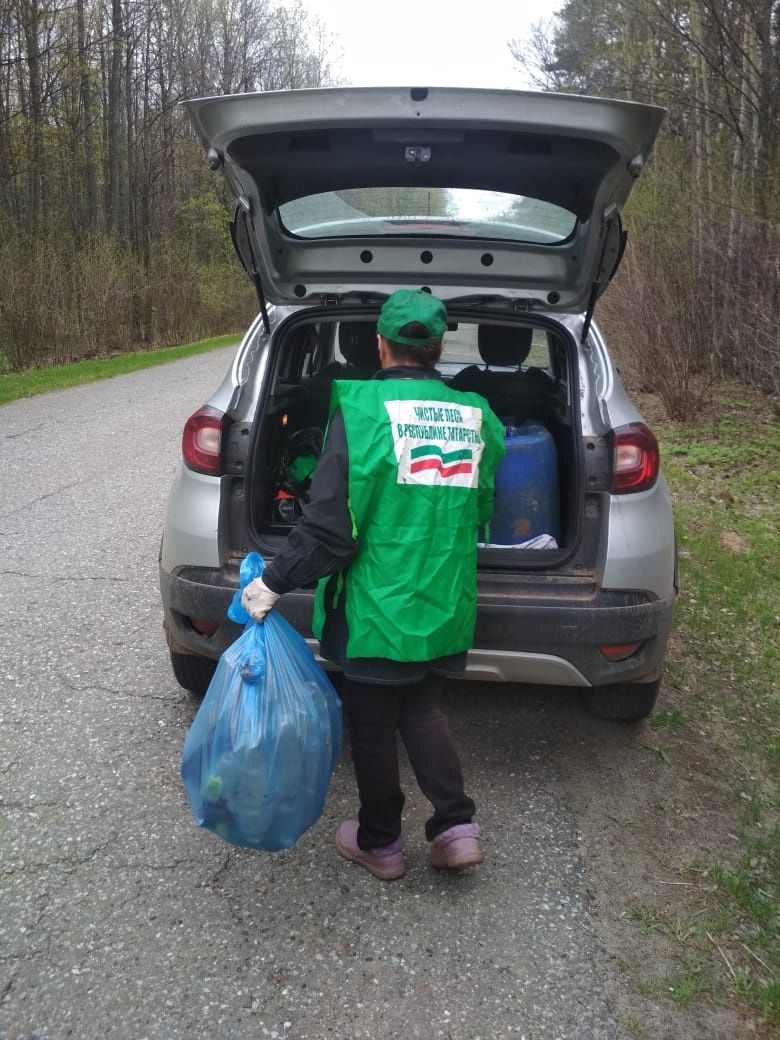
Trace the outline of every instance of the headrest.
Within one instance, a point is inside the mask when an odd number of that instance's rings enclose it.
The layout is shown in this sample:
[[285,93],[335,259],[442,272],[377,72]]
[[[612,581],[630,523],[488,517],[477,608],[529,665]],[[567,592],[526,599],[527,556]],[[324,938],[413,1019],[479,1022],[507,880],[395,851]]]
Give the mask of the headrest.
[[339,327],[339,346],[341,353],[347,362],[361,368],[377,372],[381,366],[378,352],[376,324],[372,322],[357,322],[340,322]]
[[493,325],[480,325],[478,329],[478,347],[480,355],[486,364],[503,367],[520,366],[526,359],[531,349],[533,334],[533,328]]

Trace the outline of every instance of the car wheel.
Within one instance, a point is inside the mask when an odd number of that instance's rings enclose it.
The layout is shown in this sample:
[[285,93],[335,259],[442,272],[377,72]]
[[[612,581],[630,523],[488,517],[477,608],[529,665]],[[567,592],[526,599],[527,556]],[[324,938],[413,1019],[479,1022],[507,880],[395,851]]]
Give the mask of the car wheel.
[[607,686],[590,688],[584,691],[585,702],[590,712],[597,717],[610,720],[637,721],[647,717],[654,708],[660,687],[660,679],[650,683],[619,683]]
[[170,657],[173,673],[178,683],[184,688],[200,696],[204,695],[214,674],[217,665],[217,661],[197,655],[177,653],[170,650]]

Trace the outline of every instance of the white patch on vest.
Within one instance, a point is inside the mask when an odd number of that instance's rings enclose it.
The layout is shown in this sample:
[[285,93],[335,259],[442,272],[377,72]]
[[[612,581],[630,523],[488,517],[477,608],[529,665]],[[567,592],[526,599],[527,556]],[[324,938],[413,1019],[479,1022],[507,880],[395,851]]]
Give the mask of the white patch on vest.
[[397,483],[436,486],[455,486],[473,488],[478,487],[479,465],[484,447],[481,437],[482,411],[477,407],[444,401],[416,400],[384,401],[390,420],[396,458],[398,462]]

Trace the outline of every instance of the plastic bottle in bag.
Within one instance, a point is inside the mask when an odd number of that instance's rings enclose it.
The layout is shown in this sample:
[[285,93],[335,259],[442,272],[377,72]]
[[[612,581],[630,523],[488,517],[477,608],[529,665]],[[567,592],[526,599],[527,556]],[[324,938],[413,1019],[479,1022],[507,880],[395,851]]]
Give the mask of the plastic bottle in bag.
[[227,808],[247,842],[253,845],[261,842],[272,821],[273,813],[272,793],[268,766],[261,748],[248,748],[241,754],[231,756],[225,800]]

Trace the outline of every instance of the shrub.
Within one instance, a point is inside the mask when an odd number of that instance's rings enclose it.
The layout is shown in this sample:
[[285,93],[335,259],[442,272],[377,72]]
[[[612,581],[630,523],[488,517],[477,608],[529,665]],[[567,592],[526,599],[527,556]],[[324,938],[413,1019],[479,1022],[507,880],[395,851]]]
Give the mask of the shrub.
[[146,264],[107,234],[92,234],[78,244],[49,239],[33,239],[20,233],[0,234],[0,358],[5,369],[17,370],[135,350],[140,346],[168,346],[246,327],[256,309],[253,291],[234,260],[221,250],[211,259],[198,258],[190,246],[170,237],[153,246]]
[[682,420],[692,420],[709,400],[713,378],[711,362],[713,339],[712,313],[699,305],[696,285],[689,258],[658,257],[629,246],[615,282],[599,305],[598,314],[619,364],[626,369],[631,381],[642,390],[659,394],[670,416]]

